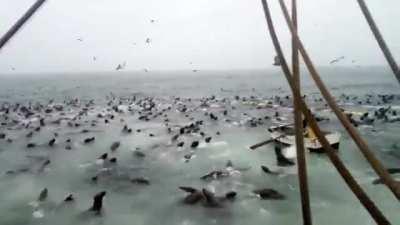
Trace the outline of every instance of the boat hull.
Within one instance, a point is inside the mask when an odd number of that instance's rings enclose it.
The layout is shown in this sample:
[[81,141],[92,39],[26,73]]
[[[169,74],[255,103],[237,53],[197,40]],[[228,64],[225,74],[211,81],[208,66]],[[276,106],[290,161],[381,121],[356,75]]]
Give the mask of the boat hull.
[[[275,144],[286,146],[296,145],[295,135],[287,135],[283,132],[279,131],[274,131],[269,134],[271,134],[271,138],[274,139]],[[318,140],[312,140],[309,138],[304,138],[304,144],[305,148],[314,153],[324,153],[325,151],[324,147],[322,146]],[[333,149],[337,150],[339,149],[340,139],[340,133],[334,132],[335,133],[331,133],[325,134],[325,137],[328,141],[330,145]]]

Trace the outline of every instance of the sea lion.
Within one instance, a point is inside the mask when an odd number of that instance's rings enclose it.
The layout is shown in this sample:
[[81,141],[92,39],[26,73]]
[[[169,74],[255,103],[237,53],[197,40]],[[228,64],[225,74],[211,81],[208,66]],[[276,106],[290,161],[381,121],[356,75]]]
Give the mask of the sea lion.
[[215,196],[214,193],[211,192],[204,188],[203,187],[202,191],[205,201],[205,206],[208,207],[221,207],[221,205],[220,203]]
[[115,142],[114,141],[110,147],[111,151],[115,151],[120,147],[121,143],[118,141]]
[[114,157],[110,159],[109,162],[114,164],[117,163],[117,158]]
[[184,143],[185,142],[179,142],[177,145],[177,147],[183,147]]
[[261,199],[265,200],[269,199],[274,200],[281,200],[285,199],[285,196],[277,191],[273,189],[267,188],[263,189],[254,190],[253,193],[258,195]]
[[134,153],[135,156],[141,158],[142,158],[146,156],[145,153],[141,152],[143,151],[135,150]]
[[67,197],[62,201],[66,202],[70,202],[75,201],[75,199],[73,195],[74,194],[71,194],[67,195]]
[[191,145],[191,148],[197,148],[199,145],[199,141],[193,141]]
[[263,164],[261,167],[262,171],[268,174],[274,175],[278,175],[280,173],[273,171],[271,171],[267,166],[263,166]]
[[201,177],[199,178],[203,180],[212,179],[218,179],[229,176],[230,175],[229,172],[220,170],[216,170],[212,171]]
[[178,188],[188,193],[188,195],[183,199],[183,203],[191,205],[193,205],[199,202],[203,202],[203,206],[208,207],[222,207],[223,205],[222,203],[226,201],[226,200],[233,201],[236,197],[237,193],[233,191],[228,192],[223,196],[216,197],[213,193],[208,190],[204,188],[201,191],[195,188],[186,186],[181,186]]
[[104,191],[97,193],[93,198],[93,204],[91,208],[88,210],[94,212],[98,215],[100,215],[102,210],[103,204],[103,199],[106,195],[106,191]]
[[56,141],[56,139],[54,138],[50,140],[48,144],[50,147],[54,146],[54,145]]
[[49,165],[50,165],[51,161],[48,159],[44,162],[43,163],[39,168],[38,171],[39,173],[43,172],[45,168]]
[[108,153],[106,153],[102,154],[99,158],[98,156],[98,159],[106,160],[108,156]]
[[84,143],[86,144],[91,143],[95,141],[95,137],[90,137],[92,138],[88,138],[84,139]]
[[40,192],[38,199],[39,202],[42,202],[46,200],[48,196],[48,190],[49,189],[45,188]]
[[32,148],[36,147],[36,144],[34,143],[28,143],[26,147],[28,148]]

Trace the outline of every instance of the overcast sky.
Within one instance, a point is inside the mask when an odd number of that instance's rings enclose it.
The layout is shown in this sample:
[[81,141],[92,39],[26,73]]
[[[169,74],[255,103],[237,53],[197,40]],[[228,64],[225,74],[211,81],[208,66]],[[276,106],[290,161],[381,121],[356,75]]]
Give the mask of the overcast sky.
[[[145,68],[152,70],[203,69],[256,69],[270,67],[275,53],[268,34],[260,0],[48,0],[23,28],[0,52],[0,74],[19,73],[112,71],[120,63],[126,62],[126,70],[141,70]],[[345,66],[386,65],[383,57],[355,0],[299,0],[300,34],[316,65],[329,65],[329,61],[342,55],[347,57],[336,65]],[[387,42],[398,62],[400,62],[400,25],[397,20],[400,13],[400,0],[366,0]],[[34,0],[2,0],[0,10],[0,34],[3,35],[16,20],[33,4]],[[288,44],[290,37],[279,8],[277,0],[269,0],[276,26],[287,53],[289,54]],[[151,38],[151,43],[146,43],[147,38]]]

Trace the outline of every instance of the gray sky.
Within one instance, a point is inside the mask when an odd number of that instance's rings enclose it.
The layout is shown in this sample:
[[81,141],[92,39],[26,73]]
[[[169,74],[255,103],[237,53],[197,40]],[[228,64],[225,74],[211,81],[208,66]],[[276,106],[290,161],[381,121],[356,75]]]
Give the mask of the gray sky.
[[[265,68],[270,67],[275,53],[268,34],[260,0],[48,0],[31,20],[0,52],[0,74],[17,73],[112,71],[120,63],[127,61],[126,70],[141,70],[145,68],[152,70],[198,69],[236,69]],[[343,55],[347,58],[337,65],[343,66],[366,65],[387,65],[358,7],[356,0],[299,0],[300,34],[316,65],[328,65],[330,60]],[[366,0],[395,57],[400,63],[400,26],[397,22],[400,11],[400,0]],[[15,21],[24,13],[35,0],[2,0],[0,11],[0,35],[4,34]],[[269,0],[277,29],[288,54],[290,37],[279,8],[277,0]],[[146,44],[146,38],[150,38],[152,43]],[[357,61],[352,65],[352,59]]]

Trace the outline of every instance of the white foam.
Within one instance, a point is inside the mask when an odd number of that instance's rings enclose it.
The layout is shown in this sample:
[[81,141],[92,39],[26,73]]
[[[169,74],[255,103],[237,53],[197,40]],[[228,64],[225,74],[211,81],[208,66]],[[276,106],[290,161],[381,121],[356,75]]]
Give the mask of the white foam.
[[296,158],[297,154],[296,146],[294,145],[292,145],[288,147],[283,149],[283,153],[286,158]]
[[44,216],[44,215],[43,211],[38,209],[39,210],[35,210],[32,214],[33,217],[38,219],[39,218],[43,218]]

